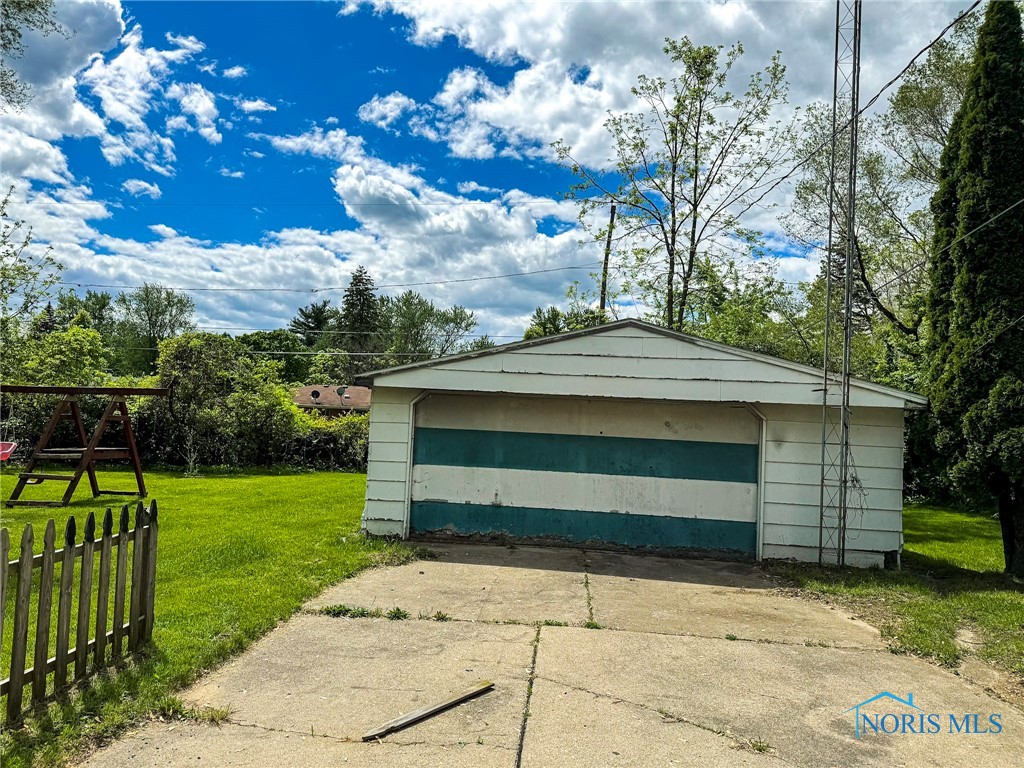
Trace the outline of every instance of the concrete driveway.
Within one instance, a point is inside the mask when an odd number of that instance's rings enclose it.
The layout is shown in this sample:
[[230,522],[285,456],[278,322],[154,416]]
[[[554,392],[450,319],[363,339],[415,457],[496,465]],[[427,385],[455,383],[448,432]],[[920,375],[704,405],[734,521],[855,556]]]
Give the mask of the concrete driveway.
[[[889,654],[874,628],[820,604],[780,595],[754,567],[735,563],[643,557],[604,552],[522,547],[437,545],[438,559],[370,571],[327,590],[294,618],[184,694],[194,706],[230,709],[225,723],[152,723],[92,756],[87,766],[425,766],[524,767],[609,766],[1024,766],[1024,714],[951,673],[914,658]],[[483,678],[495,682],[494,691],[376,742],[361,743],[361,734],[393,718],[465,690]],[[863,709],[879,722],[916,725],[918,713],[939,717],[940,733],[855,734],[853,706],[885,690],[903,698],[912,692],[915,709],[884,699]],[[337,605],[406,610],[411,619],[331,618],[318,609]],[[949,733],[949,714],[978,715],[979,731],[997,713],[1002,733]]]

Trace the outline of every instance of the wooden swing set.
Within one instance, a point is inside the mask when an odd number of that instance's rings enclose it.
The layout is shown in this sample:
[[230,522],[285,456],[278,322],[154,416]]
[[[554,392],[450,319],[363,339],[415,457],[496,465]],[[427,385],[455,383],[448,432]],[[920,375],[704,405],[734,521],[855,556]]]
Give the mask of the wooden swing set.
[[[62,507],[68,505],[84,473],[88,475],[93,497],[104,495],[146,496],[145,482],[127,404],[128,396],[167,397],[170,390],[163,388],[39,386],[30,385],[2,386],[3,393],[14,394],[57,395],[61,396],[24,469],[18,476],[18,481],[5,506],[45,506]],[[101,490],[98,483],[95,468],[97,461],[127,460],[133,468],[138,490]],[[65,482],[69,484],[60,501],[21,500],[20,496],[27,485],[40,484],[47,480]],[[107,396],[109,400],[90,437],[88,437],[78,400],[79,396]],[[64,447],[47,447],[62,420],[71,420],[76,444]],[[123,427],[125,445],[113,447],[99,445],[109,426],[118,423]],[[46,471],[36,472],[39,462],[67,462],[76,464],[73,474],[57,474]],[[0,446],[0,459],[7,460],[17,446],[15,442],[3,442]]]

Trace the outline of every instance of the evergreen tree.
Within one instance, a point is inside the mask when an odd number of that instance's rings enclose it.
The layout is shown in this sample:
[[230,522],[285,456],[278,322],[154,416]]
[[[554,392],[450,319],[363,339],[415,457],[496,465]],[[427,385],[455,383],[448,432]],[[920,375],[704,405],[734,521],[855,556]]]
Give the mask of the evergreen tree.
[[288,330],[299,336],[304,345],[308,347],[315,347],[321,339],[334,323],[337,317],[337,310],[330,305],[330,300],[326,299],[319,302],[315,301],[306,306],[298,308],[296,316],[289,323]]
[[942,445],[952,460],[951,475],[957,487],[980,502],[995,497],[998,506],[1007,571],[1024,577],[1024,274],[1020,244],[1024,242],[1024,206],[1017,206],[994,221],[990,220],[1024,198],[1024,153],[1020,142],[1024,126],[1024,41],[1020,12],[1015,3],[993,2],[987,6],[963,102],[955,117],[941,161],[938,190],[931,203],[935,226],[928,311],[930,327],[930,399],[941,429]]
[[349,352],[366,352],[375,351],[375,337],[379,328],[380,311],[373,281],[368,271],[360,265],[353,274],[344,296],[337,329],[343,332],[343,344]]

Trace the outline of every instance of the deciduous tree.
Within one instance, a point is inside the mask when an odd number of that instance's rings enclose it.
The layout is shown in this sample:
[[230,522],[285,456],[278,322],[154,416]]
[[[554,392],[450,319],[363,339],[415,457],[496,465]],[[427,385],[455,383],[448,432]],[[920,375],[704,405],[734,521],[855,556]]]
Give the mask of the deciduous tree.
[[656,320],[679,330],[687,326],[693,293],[703,288],[703,277],[716,271],[723,257],[750,252],[760,234],[742,225],[743,215],[764,202],[792,148],[793,126],[774,117],[789,95],[784,67],[777,52],[766,67],[751,77],[743,94],[734,95],[727,83],[744,50],[739,43],[724,51],[723,47],[696,45],[687,37],[677,40],[667,39],[663,51],[679,73],[670,79],[641,75],[632,92],[638,103],[638,111],[609,115],[605,123],[614,151],[603,168],[594,168],[574,155],[572,147],[559,140],[553,145],[557,156],[580,179],[567,196],[580,202],[580,222],[602,241],[606,233],[590,226],[600,209],[615,203],[618,213],[613,242],[635,296],[656,309]]

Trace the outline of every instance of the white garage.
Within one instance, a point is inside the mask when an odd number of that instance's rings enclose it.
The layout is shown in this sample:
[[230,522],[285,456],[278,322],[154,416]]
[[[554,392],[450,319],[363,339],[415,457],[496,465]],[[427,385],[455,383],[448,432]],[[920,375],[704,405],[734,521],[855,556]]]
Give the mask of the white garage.
[[[590,329],[371,373],[357,383],[373,385],[367,493],[362,525],[370,534],[478,536],[671,550],[701,550],[757,558],[818,559],[822,404],[821,370],[680,334],[632,319]],[[846,538],[846,562],[877,566],[902,547],[902,465],[904,409],[924,407],[924,397],[855,379],[850,393],[853,412],[851,436],[856,492],[852,493]]]

